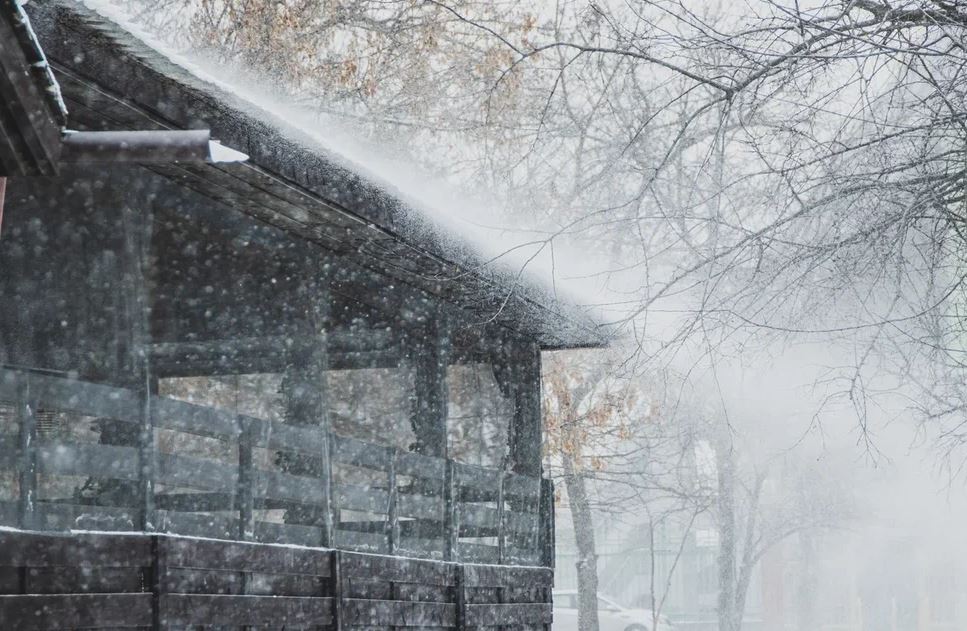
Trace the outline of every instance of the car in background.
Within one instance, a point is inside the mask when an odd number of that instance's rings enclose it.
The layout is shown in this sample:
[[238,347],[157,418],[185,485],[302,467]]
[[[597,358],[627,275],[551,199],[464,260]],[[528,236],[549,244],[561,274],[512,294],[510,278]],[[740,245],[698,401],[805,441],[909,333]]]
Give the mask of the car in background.
[[[625,608],[606,596],[598,595],[599,631],[672,631],[674,627],[665,616],[659,616],[657,629],[652,629],[654,618],[652,610]],[[578,625],[578,595],[576,590],[553,591],[553,631],[580,631]]]

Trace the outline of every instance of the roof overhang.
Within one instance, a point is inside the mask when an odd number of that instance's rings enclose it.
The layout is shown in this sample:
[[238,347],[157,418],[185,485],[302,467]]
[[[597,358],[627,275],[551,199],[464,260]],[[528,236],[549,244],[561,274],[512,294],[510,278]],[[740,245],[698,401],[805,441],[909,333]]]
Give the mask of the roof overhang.
[[229,164],[189,163],[150,164],[146,167],[199,193],[319,245],[360,265],[442,299],[479,322],[499,325],[548,349],[600,346],[606,341],[598,326],[580,310],[561,300],[547,287],[517,270],[500,269],[488,263],[467,244],[403,202],[383,185],[367,180],[281,120],[228,91],[203,80],[168,59],[113,22],[74,2],[52,0],[27,6],[71,113],[71,125],[86,130],[180,130],[205,127],[229,146],[240,149],[250,156],[249,162]]

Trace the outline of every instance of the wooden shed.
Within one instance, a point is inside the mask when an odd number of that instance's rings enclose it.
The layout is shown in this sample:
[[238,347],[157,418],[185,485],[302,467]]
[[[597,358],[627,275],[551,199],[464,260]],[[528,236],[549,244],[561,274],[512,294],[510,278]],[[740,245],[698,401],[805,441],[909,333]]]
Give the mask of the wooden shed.
[[[0,604],[0,620],[17,628],[468,628],[548,628],[553,570],[553,489],[541,470],[540,351],[602,344],[597,327],[543,286],[487,264],[474,248],[312,138],[236,95],[197,77],[113,23],[73,2],[3,3],[0,28],[2,175],[8,178],[0,232],[0,526]],[[168,152],[132,154],[131,141],[112,136],[79,159],[75,133],[203,130],[249,160],[223,163]]]

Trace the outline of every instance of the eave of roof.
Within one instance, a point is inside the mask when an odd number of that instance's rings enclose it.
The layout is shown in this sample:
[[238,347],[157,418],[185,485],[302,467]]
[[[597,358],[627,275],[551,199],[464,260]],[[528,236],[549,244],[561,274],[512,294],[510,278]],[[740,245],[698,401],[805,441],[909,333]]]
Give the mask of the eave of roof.
[[451,234],[389,191],[386,186],[361,176],[298,130],[230,92],[202,80],[147,45],[120,26],[77,3],[61,0],[27,6],[72,110],[72,126],[78,120],[105,128],[211,128],[213,136],[251,156],[250,163],[235,165],[184,165],[155,168],[158,172],[302,237],[319,243],[366,266],[455,304],[483,322],[495,322],[537,342],[544,349],[599,346],[606,341],[598,326],[579,309],[557,298],[549,288],[515,271],[490,266],[458,235]]
[[55,79],[47,59],[24,9],[22,0],[2,0],[2,10],[5,18],[9,19],[22,50],[30,65],[31,70],[45,97],[52,116],[61,127],[66,126],[67,109],[61,94],[59,85]]

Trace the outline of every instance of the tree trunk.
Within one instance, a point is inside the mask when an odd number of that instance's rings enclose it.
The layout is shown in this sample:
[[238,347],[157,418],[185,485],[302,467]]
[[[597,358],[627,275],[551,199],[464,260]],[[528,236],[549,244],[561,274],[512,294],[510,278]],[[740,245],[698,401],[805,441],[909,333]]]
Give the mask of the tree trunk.
[[817,601],[818,579],[814,562],[816,550],[812,534],[807,531],[799,533],[800,555],[800,585],[798,591],[798,631],[811,631],[817,628]]
[[565,455],[563,459],[565,484],[568,494],[577,550],[578,612],[578,628],[582,631],[598,631],[597,593],[598,589],[597,559],[592,514],[587,494],[585,477],[575,464],[571,457]]
[[741,627],[741,613],[737,614],[736,581],[737,543],[735,505],[735,477],[733,448],[727,426],[723,427],[719,433],[716,448],[718,487],[719,546],[718,561],[719,591],[718,596],[718,621],[719,631],[738,631]]

